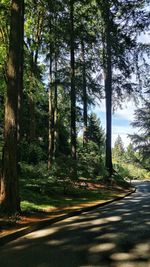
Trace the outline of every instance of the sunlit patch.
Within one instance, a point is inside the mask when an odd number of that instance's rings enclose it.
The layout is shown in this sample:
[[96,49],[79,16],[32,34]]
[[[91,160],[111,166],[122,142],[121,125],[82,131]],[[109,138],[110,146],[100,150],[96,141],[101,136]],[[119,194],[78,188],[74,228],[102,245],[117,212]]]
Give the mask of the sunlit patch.
[[110,256],[111,259],[117,261],[131,260],[135,259],[135,258],[134,254],[126,253],[122,253],[124,252],[120,253],[115,253]]
[[49,229],[45,229],[39,230],[27,235],[26,238],[29,239],[34,239],[42,237],[45,237],[52,234],[56,233],[58,230],[58,228],[47,228]]
[[146,256],[146,254],[149,255],[150,253],[150,243],[140,243],[142,244],[137,244],[133,251],[135,254],[142,256]]
[[90,254],[91,253],[95,253],[100,252],[109,251],[115,248],[115,244],[113,243],[106,243],[102,244],[99,244],[94,246],[89,249]]
[[121,219],[121,217],[119,216],[111,216],[113,217],[109,217],[108,216],[107,221],[114,222],[122,220]]
[[95,238],[96,240],[105,239],[114,239],[118,237],[119,233],[116,234],[112,233],[106,233],[108,234],[104,234],[100,236],[98,236]]
[[55,240],[50,240],[45,243],[48,245],[50,245],[57,246],[65,244],[65,243],[69,241],[67,239],[59,240],[53,239]]
[[91,222],[92,225],[97,225],[106,224],[108,221],[105,219],[96,219],[92,221]]
[[98,232],[102,229],[99,227],[92,227],[92,228],[87,231],[89,232]]
[[29,245],[18,245],[13,247],[15,248],[13,249],[18,250],[23,250],[29,247],[27,246]]
[[112,266],[119,267],[149,267],[149,263],[143,263],[140,261],[141,262],[134,261],[136,262],[129,262],[125,261],[125,263],[121,262],[121,265],[120,262],[118,264],[116,261],[115,265]]

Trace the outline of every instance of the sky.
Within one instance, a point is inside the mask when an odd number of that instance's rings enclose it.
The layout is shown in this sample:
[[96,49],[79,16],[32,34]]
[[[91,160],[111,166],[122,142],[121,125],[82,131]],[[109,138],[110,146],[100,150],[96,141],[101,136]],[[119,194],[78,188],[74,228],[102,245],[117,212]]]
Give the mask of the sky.
[[[130,138],[126,137],[129,135],[127,134],[132,134],[135,132],[137,132],[137,129],[132,127],[131,124],[131,123],[134,119],[134,112],[136,108],[136,107],[133,101],[131,101],[124,103],[122,109],[121,109],[118,108],[116,112],[113,114],[112,121],[112,146],[114,146],[114,143],[118,135],[120,135],[125,147],[127,147],[130,142]],[[101,124],[104,130],[106,127],[106,119],[105,101],[103,101],[93,109],[91,111],[97,114],[97,117],[100,118]]]
[[[134,112],[137,108],[134,102],[131,100],[122,104],[122,109],[117,108],[119,109],[113,114],[112,121],[112,148],[118,135],[120,135],[125,147],[126,148],[130,142],[130,137],[129,139],[128,134],[131,134],[136,133],[140,130],[137,128],[133,128],[130,123],[134,121]],[[104,130],[106,127],[106,116],[105,101],[103,100],[102,102],[93,109],[91,111],[96,113],[98,118],[100,118],[101,124]],[[139,36],[139,41],[144,44],[149,44],[150,42],[150,32],[146,33],[144,33]],[[147,9],[150,10],[150,7]],[[149,63],[149,58],[148,61]]]

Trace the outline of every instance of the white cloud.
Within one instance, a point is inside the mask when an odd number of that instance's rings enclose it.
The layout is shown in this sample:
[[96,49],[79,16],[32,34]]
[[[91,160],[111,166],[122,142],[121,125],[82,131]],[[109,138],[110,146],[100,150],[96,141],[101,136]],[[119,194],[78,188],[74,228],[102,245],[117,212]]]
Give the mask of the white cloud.
[[134,111],[136,108],[136,107],[133,101],[130,101],[130,102],[123,104],[122,109],[118,109],[113,115],[114,118],[123,119],[129,120],[130,122],[133,121],[134,117]]
[[[134,112],[136,108],[135,103],[132,101],[128,101],[130,102],[127,102],[122,105],[122,109],[118,109],[113,115],[112,126],[112,146],[114,146],[114,143],[118,135],[120,135],[123,141],[125,147],[127,147],[130,142],[130,138],[128,138],[128,134],[132,134],[137,131],[129,124],[134,120]],[[96,113],[99,118],[100,116],[101,123],[103,128],[105,129],[106,122],[105,117],[105,111],[106,113],[105,104],[105,100],[103,100],[100,104],[95,107],[92,111]]]
[[130,142],[130,137],[129,139],[128,134],[133,134],[135,132],[135,128],[134,130],[130,125],[128,126],[114,126],[113,124],[112,133],[112,145],[113,147],[118,135],[120,135],[121,138],[123,142],[125,148],[126,147],[128,146]]

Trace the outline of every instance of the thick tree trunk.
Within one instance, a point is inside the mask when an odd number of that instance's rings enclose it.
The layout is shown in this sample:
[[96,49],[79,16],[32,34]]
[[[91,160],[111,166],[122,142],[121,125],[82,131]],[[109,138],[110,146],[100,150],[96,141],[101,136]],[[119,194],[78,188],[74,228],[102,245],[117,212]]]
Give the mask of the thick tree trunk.
[[87,142],[87,96],[86,79],[86,71],[85,54],[84,42],[82,39],[81,43],[82,57],[82,75],[83,91],[83,125],[84,123],[83,130],[83,146],[85,146]]
[[76,160],[76,98],[75,81],[75,63],[74,46],[74,0],[70,0],[70,24],[71,28],[70,37],[70,55],[71,73],[71,146],[72,158]]
[[7,67],[7,92],[5,108],[5,114],[4,137],[3,162],[2,167],[1,188],[0,195],[0,199],[1,209],[4,213],[8,213],[12,214],[20,211],[19,186],[18,178],[17,173],[17,131],[18,97],[19,75],[20,62],[21,51],[20,53],[21,45],[21,33],[20,28],[22,8],[22,1],[18,0],[12,0],[11,9],[10,35],[9,46],[9,51]]

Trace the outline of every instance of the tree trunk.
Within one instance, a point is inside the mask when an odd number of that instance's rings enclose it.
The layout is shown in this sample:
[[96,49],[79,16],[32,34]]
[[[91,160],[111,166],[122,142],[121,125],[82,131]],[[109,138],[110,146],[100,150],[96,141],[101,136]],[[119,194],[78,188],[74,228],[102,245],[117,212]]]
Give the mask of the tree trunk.
[[50,65],[49,70],[50,82],[48,94],[49,110],[49,117],[48,115],[49,121],[49,128],[48,133],[49,131],[48,138],[48,144],[49,142],[48,149],[48,168],[49,170],[52,164],[54,153],[54,91],[52,77],[52,53],[50,50]]
[[85,53],[84,42],[82,39],[81,44],[82,55],[81,53],[82,59],[82,75],[83,91],[83,121],[84,125],[83,130],[83,146],[85,146],[87,142],[87,96],[86,79],[86,72]]
[[20,211],[19,187],[19,183],[17,173],[17,131],[18,99],[18,90],[21,90],[17,87],[20,85],[19,79],[19,75],[22,75],[22,71],[20,74],[21,55],[22,39],[21,22],[21,17],[23,5],[23,1],[17,0],[12,0],[11,9],[10,33],[9,46],[9,50],[7,66],[7,91],[5,107],[4,143],[3,154],[1,185],[0,198],[1,210],[5,213],[12,214]]
[[36,122],[35,109],[34,90],[34,83],[33,81],[34,77],[37,77],[37,66],[38,62],[39,48],[41,41],[41,35],[43,27],[43,20],[44,14],[43,16],[44,10],[37,12],[37,24],[36,26],[34,39],[35,49],[31,54],[31,66],[30,79],[30,83],[29,102],[29,112],[30,116],[29,133],[29,140],[32,141],[36,140]]
[[57,101],[57,59],[56,50],[55,53],[55,85],[54,100],[54,156],[56,156],[57,150],[57,145],[58,131],[57,133],[58,129],[57,124],[58,116]]
[[105,68],[104,72],[105,78],[105,86],[106,106],[106,164],[106,168],[110,177],[111,177],[112,173],[113,173],[112,158],[112,113],[112,63],[111,44],[111,34],[110,15],[109,6],[106,11],[106,16],[105,35],[105,43],[106,41],[105,50]]
[[23,72],[24,56],[23,58],[24,52],[24,0],[22,0],[21,2],[21,6],[20,23],[20,53],[19,60],[20,58],[19,69],[18,86],[18,116],[17,133],[17,139],[19,143],[22,137],[22,131],[21,133],[22,125],[22,110],[23,92]]
[[70,35],[70,55],[71,73],[71,147],[72,157],[75,161],[76,159],[76,98],[75,81],[75,64],[74,47],[74,0],[70,0],[70,26],[71,30]]
[[29,122],[29,141],[31,142],[36,140],[36,127],[35,110],[34,93],[34,83],[33,81],[35,72],[34,69],[34,64],[37,64],[37,62],[34,62],[33,53],[31,55],[31,64],[30,68],[31,66],[29,81],[30,79],[30,86],[28,99],[29,101],[29,117],[30,115]]

